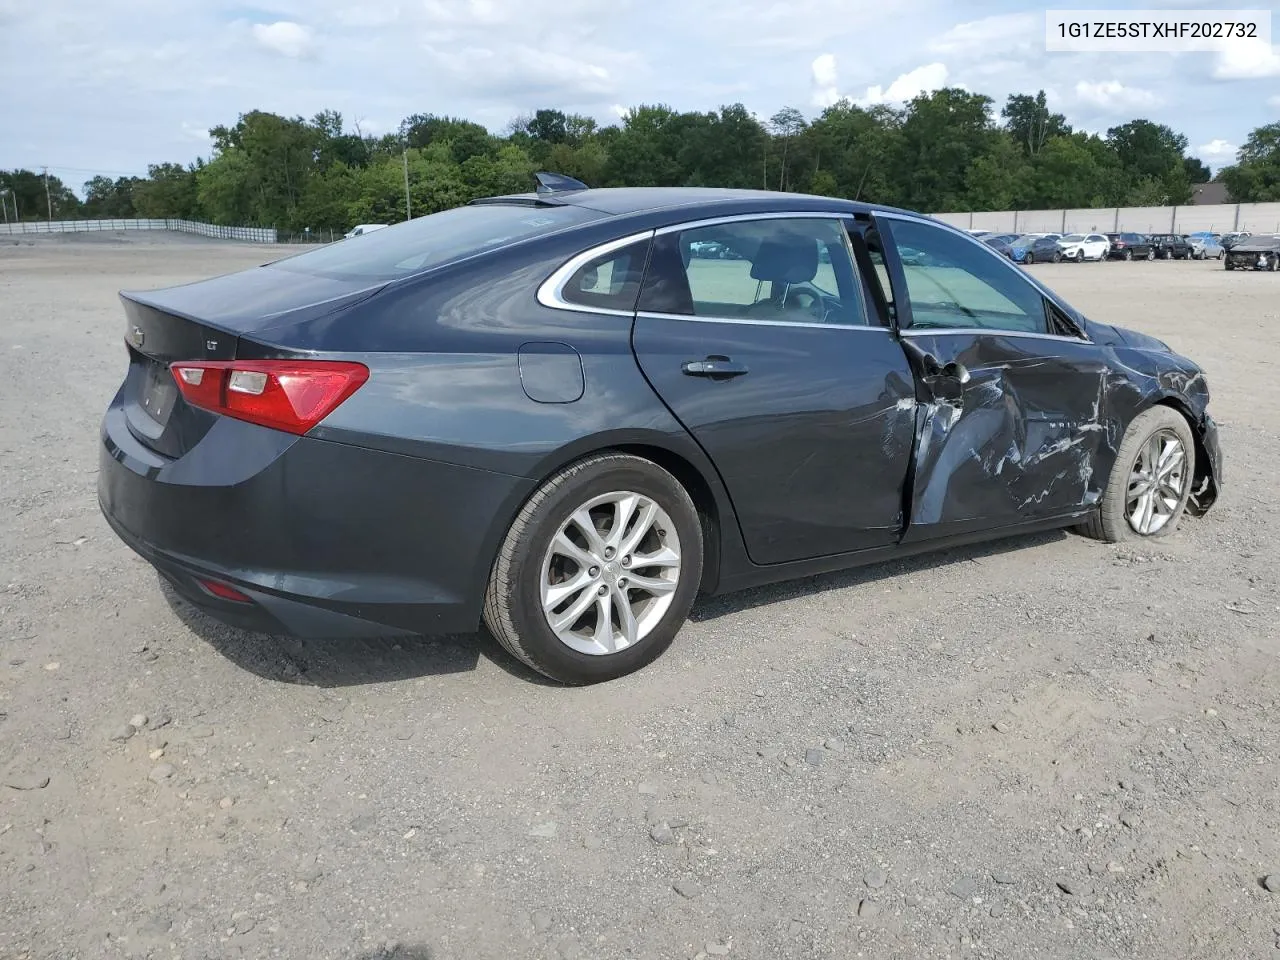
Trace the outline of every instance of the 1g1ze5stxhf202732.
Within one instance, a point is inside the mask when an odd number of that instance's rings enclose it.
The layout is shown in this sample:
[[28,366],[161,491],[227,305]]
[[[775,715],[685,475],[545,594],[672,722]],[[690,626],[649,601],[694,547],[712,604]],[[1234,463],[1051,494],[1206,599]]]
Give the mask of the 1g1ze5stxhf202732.
[[1187,52],[1220,52],[1230,50],[1233,45],[1242,49],[1271,48],[1271,12],[1267,10],[1046,10],[1045,39],[1048,52],[1099,52],[1122,53]]

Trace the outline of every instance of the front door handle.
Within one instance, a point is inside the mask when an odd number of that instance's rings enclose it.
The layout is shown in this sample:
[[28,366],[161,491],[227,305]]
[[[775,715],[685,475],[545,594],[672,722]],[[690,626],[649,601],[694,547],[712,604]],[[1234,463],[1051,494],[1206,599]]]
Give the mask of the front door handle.
[[748,373],[748,366],[724,356],[710,356],[703,360],[687,361],[681,367],[683,373],[690,376],[707,377],[713,379],[728,379]]

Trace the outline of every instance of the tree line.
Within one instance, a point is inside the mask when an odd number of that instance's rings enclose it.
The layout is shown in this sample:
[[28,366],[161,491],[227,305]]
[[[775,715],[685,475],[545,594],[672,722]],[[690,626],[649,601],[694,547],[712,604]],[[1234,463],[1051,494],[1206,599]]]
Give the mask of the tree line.
[[[186,165],[169,161],[149,166],[148,177],[95,177],[84,184],[84,200],[59,180],[26,170],[0,171],[0,186],[23,219],[125,217],[198,219],[218,224],[273,227],[285,232],[344,230],[360,222],[395,222],[406,217],[406,192],[414,216],[453,207],[477,197],[530,190],[534,170],[561,172],[595,186],[692,185],[795,191],[885,203],[928,212],[1073,208],[1185,204],[1211,171],[1188,152],[1188,138],[1168,127],[1141,118],[1110,128],[1103,136],[1073,129],[1062,114],[1049,110],[1044,93],[1011,95],[998,111],[991,97],[949,87],[916,97],[902,106],[860,106],[844,99],[810,121],[796,108],[784,108],[764,123],[738,103],[707,112],[679,112],[664,105],[635,106],[616,124],[601,126],[591,118],[547,108],[514,119],[499,136],[467,119],[418,113],[405,119],[396,133],[375,137],[347,127],[339,113],[326,110],[309,119],[251,110],[232,125],[212,128],[213,155]],[[1219,173],[1237,202],[1280,199],[1280,123],[1254,130],[1235,165]]]

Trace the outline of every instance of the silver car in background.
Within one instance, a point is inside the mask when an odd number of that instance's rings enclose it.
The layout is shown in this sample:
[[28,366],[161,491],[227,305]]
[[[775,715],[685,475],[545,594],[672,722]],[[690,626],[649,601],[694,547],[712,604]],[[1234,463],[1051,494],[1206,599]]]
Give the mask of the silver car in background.
[[1220,260],[1224,256],[1225,250],[1216,236],[1201,234],[1197,235],[1190,235],[1186,237],[1192,248],[1192,259],[1202,260],[1211,258]]

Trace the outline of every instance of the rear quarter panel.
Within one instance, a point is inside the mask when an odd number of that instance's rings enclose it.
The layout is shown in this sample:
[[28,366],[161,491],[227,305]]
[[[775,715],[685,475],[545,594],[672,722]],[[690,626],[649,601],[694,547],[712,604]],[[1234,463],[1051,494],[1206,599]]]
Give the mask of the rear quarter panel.
[[[308,349],[358,360],[370,367],[370,381],[312,432],[312,437],[521,478],[523,494],[480,522],[486,523],[485,554],[491,558],[528,492],[569,462],[600,449],[623,446],[656,448],[691,464],[710,491],[735,556],[741,553],[741,541],[729,502],[713,466],[652,390],[637,364],[631,346],[632,318],[546,308],[535,299],[538,286],[572,254],[618,235],[616,225],[606,232],[592,228],[556,240],[459,264],[407,282],[393,284],[355,309],[275,333],[280,347]],[[522,381],[521,351],[526,365]]]

